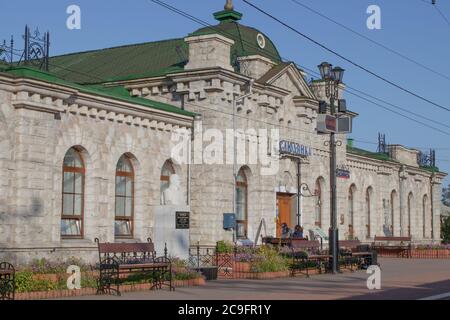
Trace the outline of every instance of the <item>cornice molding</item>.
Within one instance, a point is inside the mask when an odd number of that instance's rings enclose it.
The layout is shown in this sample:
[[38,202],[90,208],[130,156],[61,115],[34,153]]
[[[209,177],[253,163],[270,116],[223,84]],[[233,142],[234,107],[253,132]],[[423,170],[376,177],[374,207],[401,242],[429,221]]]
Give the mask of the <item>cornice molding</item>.
[[104,120],[115,121],[137,126],[148,127],[155,127],[167,131],[181,127],[188,128],[192,128],[192,118],[189,116],[182,115],[122,101],[111,98],[97,96],[81,92],[75,89],[69,88],[32,79],[0,77],[0,88],[12,93],[12,98],[11,103],[14,108],[19,109],[26,109],[49,113],[70,113],[82,116],[87,116]]

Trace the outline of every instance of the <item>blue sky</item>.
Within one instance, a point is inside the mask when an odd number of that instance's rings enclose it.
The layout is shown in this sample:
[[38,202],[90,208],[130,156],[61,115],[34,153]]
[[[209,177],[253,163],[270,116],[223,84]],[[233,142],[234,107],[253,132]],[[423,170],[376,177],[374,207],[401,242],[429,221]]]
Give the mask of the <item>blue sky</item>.
[[[16,0],[0,2],[0,39],[8,39],[13,33],[18,44],[25,24],[39,28],[43,31],[50,30],[52,39],[51,55],[185,36],[201,26],[147,0],[122,1],[118,0],[44,0],[38,1]],[[389,47],[450,77],[450,26],[426,0],[296,0]],[[288,0],[259,0],[253,2],[306,34],[381,75],[433,101],[450,108],[450,81],[406,61],[342,29]],[[316,66],[324,60],[347,69],[344,80],[350,86],[427,117],[450,125],[450,112],[442,110],[409,95],[369,75],[293,33],[239,0],[235,0],[235,9],[243,13],[242,23],[260,29],[274,41],[282,56],[310,69],[317,70]],[[355,120],[352,137],[358,140],[376,143],[378,131],[385,133],[387,142],[422,148],[436,147],[437,163],[442,171],[450,172],[450,136],[440,133],[377,107],[350,95],[346,95],[348,106],[361,115]],[[210,23],[216,23],[211,14],[223,8],[225,0],[165,0],[166,2]],[[80,6],[82,15],[82,30],[67,30],[66,25],[66,8],[73,4]],[[381,8],[381,30],[370,30],[366,27],[367,7],[373,4]],[[437,0],[438,7],[450,20],[450,0]],[[377,149],[375,144],[356,142],[357,146],[372,150]],[[450,133],[450,128],[427,122],[431,125]]]

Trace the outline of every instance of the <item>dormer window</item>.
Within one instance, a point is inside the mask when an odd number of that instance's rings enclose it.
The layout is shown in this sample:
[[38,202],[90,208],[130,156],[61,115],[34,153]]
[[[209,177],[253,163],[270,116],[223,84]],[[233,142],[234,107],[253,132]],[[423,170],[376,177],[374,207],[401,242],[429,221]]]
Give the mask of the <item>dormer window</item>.
[[266,42],[265,38],[260,32],[257,36],[257,40],[258,46],[262,49],[264,49],[265,48]]

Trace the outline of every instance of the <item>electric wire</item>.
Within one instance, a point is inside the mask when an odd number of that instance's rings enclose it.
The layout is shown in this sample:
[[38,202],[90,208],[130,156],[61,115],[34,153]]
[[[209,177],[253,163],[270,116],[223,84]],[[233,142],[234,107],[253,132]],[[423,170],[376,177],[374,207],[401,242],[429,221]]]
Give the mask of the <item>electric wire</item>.
[[278,18],[257,6],[250,2],[246,0],[241,0],[258,11],[289,29],[297,34],[313,43],[343,60],[363,71],[382,81],[387,83],[394,87],[419,99],[431,105],[446,111],[450,112],[450,108],[444,106],[420,95],[374,72],[360,64],[346,57],[332,49],[317,41],[305,34]]

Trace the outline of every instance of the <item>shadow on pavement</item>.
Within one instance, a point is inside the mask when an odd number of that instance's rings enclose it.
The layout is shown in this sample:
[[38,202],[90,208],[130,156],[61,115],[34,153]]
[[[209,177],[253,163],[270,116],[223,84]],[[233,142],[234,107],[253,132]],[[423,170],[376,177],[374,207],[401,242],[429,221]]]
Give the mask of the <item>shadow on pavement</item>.
[[436,295],[440,293],[448,293],[450,290],[450,280],[441,281],[416,285],[414,287],[402,288],[395,288],[383,290],[383,288],[380,290],[375,290],[367,294],[344,298],[340,300],[386,300],[390,299],[397,300],[413,300],[423,298],[430,296]]

